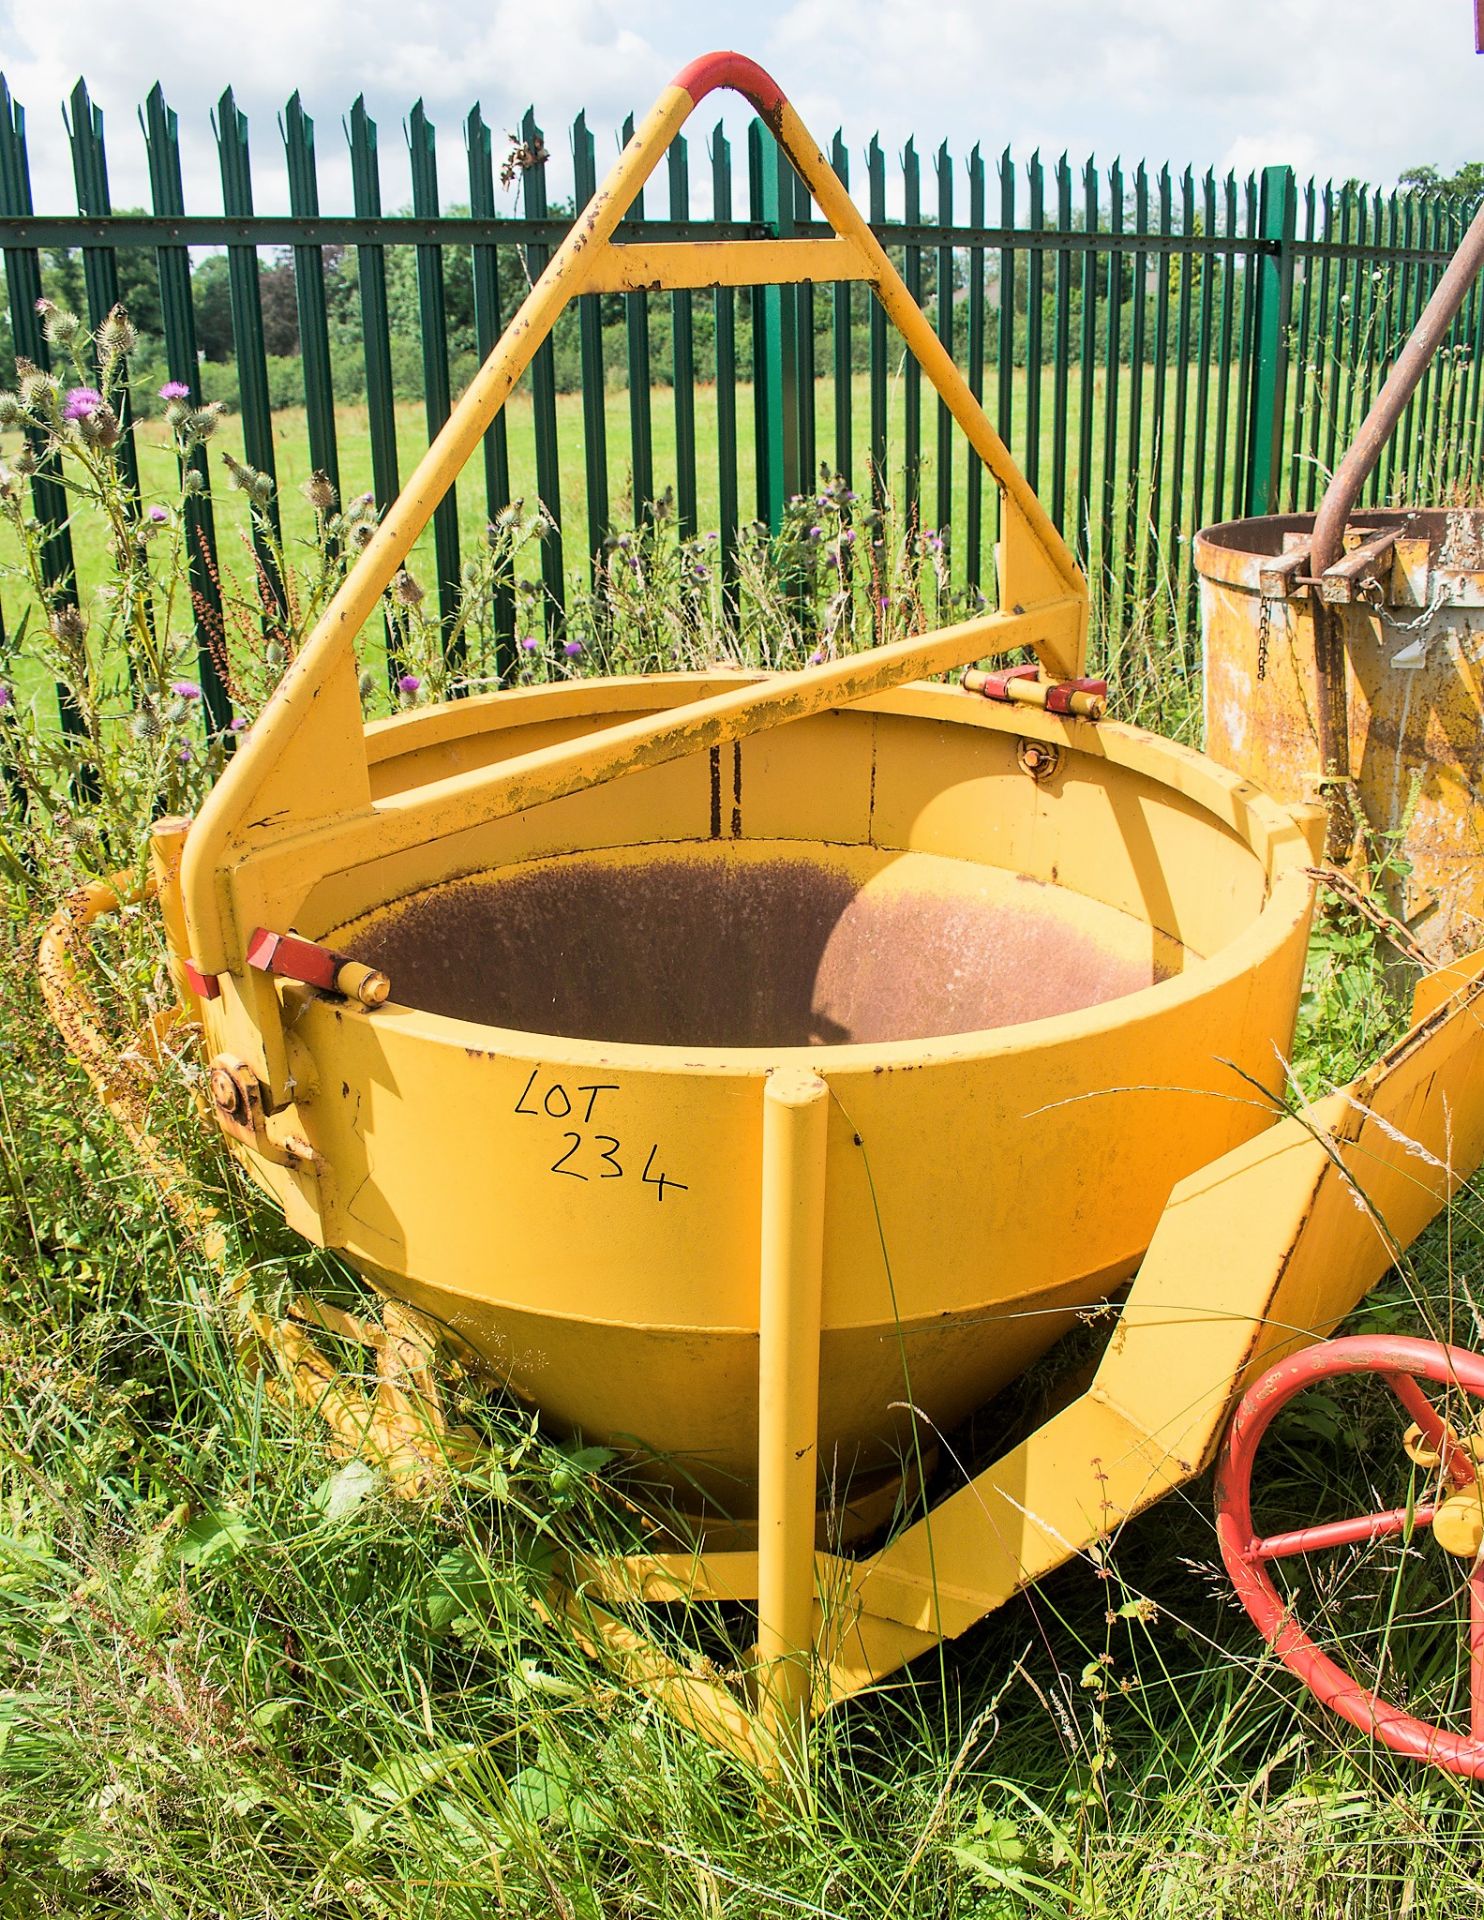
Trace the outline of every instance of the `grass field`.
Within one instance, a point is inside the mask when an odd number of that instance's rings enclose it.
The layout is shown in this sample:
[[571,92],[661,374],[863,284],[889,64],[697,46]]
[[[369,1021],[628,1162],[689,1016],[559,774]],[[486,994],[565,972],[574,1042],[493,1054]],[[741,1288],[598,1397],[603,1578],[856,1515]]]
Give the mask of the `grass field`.
[[[1453,1920],[1484,1914],[1484,1828],[1471,1784],[1403,1762],[1324,1712],[1264,1650],[1219,1565],[1208,1480],[1180,1490],[944,1649],[826,1717],[782,1786],[717,1753],[584,1655],[541,1606],[553,1552],[586,1553],[632,1526],[625,1462],[583,1455],[494,1388],[451,1377],[453,1410],[488,1443],[479,1463],[415,1500],[395,1498],[379,1471],[333,1452],[318,1418],[283,1402],[249,1361],[241,1302],[274,1311],[293,1293],[371,1304],[343,1265],[290,1235],[197,1118],[200,1067],[168,1052],[151,1079],[148,1122],[186,1169],[181,1192],[220,1211],[224,1267],[180,1223],[46,1017],[32,967],[40,931],[68,887],[133,858],[153,814],[197,806],[212,769],[177,747],[190,715],[102,736],[97,790],[56,761],[44,703],[0,707],[0,767],[25,766],[27,807],[0,789],[0,1919],[481,1920],[492,1914],[571,1920],[1011,1920],[1033,1915],[1103,1920]],[[1405,994],[1366,926],[1340,914],[1313,943],[1292,1067],[1306,1093],[1348,1081],[1402,1026]],[[1484,1344],[1484,1191],[1472,1185],[1389,1275],[1351,1324]],[[1395,1433],[1337,1395],[1279,1428],[1278,1496],[1358,1512],[1405,1480]],[[154,916],[134,908],[98,939],[86,974],[118,1050],[170,997]],[[1190,734],[1196,686],[1179,629],[1141,613],[1141,672],[1114,689],[1120,710]],[[1422,1563],[1409,1545],[1379,1584],[1357,1572],[1313,1597],[1340,1630],[1397,1638],[1396,1580]],[[751,1622],[726,1608],[651,1618],[648,1630],[727,1669],[746,1660]],[[292,539],[304,530],[302,419],[280,416],[280,480]],[[1459,1657],[1459,1625],[1438,1602],[1418,1630],[1427,1646],[1397,1684],[1442,1685],[1425,1661]],[[1039,1368],[997,1410],[1009,1425],[1042,1418],[1055,1383]],[[347,492],[367,477],[364,419],[341,413]],[[107,571],[99,529],[78,521],[76,544],[94,589]],[[512,414],[516,492],[530,484],[529,408]],[[562,405],[563,471],[580,471],[579,418]],[[172,460],[145,434],[146,484],[167,489]],[[460,496],[465,541],[483,537],[473,489]],[[411,408],[400,414],[407,465],[424,434]],[[623,444],[627,396],[609,398],[614,448]],[[498,1169],[491,1172],[490,1247],[499,1256]],[[1216,1247],[1201,1298],[1219,1290],[1225,1250]],[[1074,1364],[1110,1331],[1079,1328]],[[12,631],[20,596],[0,574]]]
[[[562,522],[570,531],[572,568],[582,571],[586,541],[582,394],[556,396]],[[274,416],[275,455],[286,533],[291,537],[310,523],[298,490],[310,472],[304,411],[284,408]],[[630,396],[614,388],[605,395],[610,504],[615,525],[632,523]],[[703,532],[719,523],[716,387],[696,388],[698,523]],[[343,493],[348,498],[372,485],[370,444],[365,406],[340,404],[335,411]],[[532,502],[537,496],[533,418],[528,381],[523,381],[507,406],[512,492]],[[176,488],[174,467],[162,422],[146,420],[137,426],[145,499],[171,498]],[[673,391],[657,386],[650,397],[656,492],[675,482],[676,415]],[[752,388],[743,382],[737,389],[739,506],[744,520],[756,512]],[[937,396],[923,380],[920,486],[924,524],[936,521]],[[1220,468],[1229,501],[1233,501],[1232,445],[1218,450],[1214,435],[1220,371],[1210,370],[1210,424],[1202,493],[1210,518]],[[396,403],[400,473],[405,480],[428,441],[425,413],[419,402]],[[484,522],[482,462],[477,455],[459,484],[461,540],[466,544],[482,538]],[[851,384],[852,447],[857,477],[863,483],[868,469],[870,404],[868,377],[860,373]],[[901,487],[906,384],[899,364],[887,392],[892,486]],[[834,382],[823,377],[814,384],[817,457],[835,465]],[[1049,500],[1055,446],[1052,373],[1046,368],[1041,381],[1040,479]],[[1120,508],[1124,501],[1131,387],[1126,367],[1121,374],[1113,480]],[[1090,384],[1097,447],[1089,477],[1095,499],[1101,486],[1106,371],[1095,367]],[[1025,368],[1014,369],[1012,416],[1006,426],[1017,453],[1023,456],[1027,383]],[[967,446],[955,428],[955,529],[962,540]],[[1074,378],[1070,394],[1072,443],[1068,461],[1069,498],[1079,479],[1075,441],[1080,390]],[[1154,436],[1154,395],[1146,382],[1140,428],[1145,459]],[[217,442],[243,458],[240,417],[230,413]],[[240,526],[246,519],[230,492],[217,484],[218,514]],[[1175,374],[1170,370],[1165,433],[1173,433]],[[85,574],[91,570],[87,529],[80,529],[79,556]],[[1197,381],[1193,370],[1189,377],[1190,434],[1193,440]],[[1236,374],[1233,368],[1229,441],[1235,437]],[[1193,479],[1193,451],[1187,451],[1186,480]],[[986,403],[992,418],[997,408],[993,393]]]
[[[565,571],[575,589],[587,581],[587,547],[582,396],[564,393],[556,401]],[[312,536],[314,518],[302,491],[310,470],[304,413],[291,408],[273,416],[277,491],[289,551]],[[1110,474],[1103,474],[1101,433],[1106,372],[1095,368],[1090,387],[1098,450],[1088,477],[1094,518],[1101,510],[1104,481],[1111,487],[1119,543],[1128,506],[1129,383],[1126,368],[1120,383],[1118,441]],[[615,528],[633,523],[628,393],[613,390],[605,396],[611,516]],[[696,391],[697,520],[703,534],[719,524],[716,389],[703,386]],[[365,407],[341,405],[335,412],[343,496],[348,499],[372,487],[371,450]],[[213,456],[213,495],[224,570],[246,578],[247,504]],[[538,498],[533,418],[528,386],[521,385],[507,409],[512,494],[533,505]],[[176,469],[163,422],[144,421],[136,428],[145,504],[177,497]],[[1232,506],[1236,482],[1232,446],[1218,447],[1214,435],[1218,373],[1211,371],[1209,397],[1211,424],[1201,484],[1204,518],[1218,518],[1218,483]],[[466,557],[483,545],[487,516],[481,458],[477,456],[458,483],[460,547]],[[658,493],[675,483],[676,425],[673,393],[656,388],[651,409],[655,486]],[[752,389],[737,388],[739,511],[744,520],[755,516],[757,501]],[[936,510],[937,400],[924,382],[919,492],[922,525],[932,525]],[[966,475],[972,454],[955,428],[953,512],[950,540],[957,576],[963,577],[966,532]],[[405,481],[429,441],[422,406],[400,402],[396,409],[400,470]],[[861,374],[852,385],[852,440],[855,484],[865,490],[869,468],[869,387]],[[95,522],[79,521],[72,533],[83,583],[98,583],[106,572],[102,531]],[[892,483],[901,499],[905,390],[900,368],[889,390],[888,435],[893,454]],[[834,384],[823,379],[816,384],[816,439],[819,458],[834,465]],[[1055,453],[1050,370],[1041,381],[1040,480],[1048,500]],[[1155,431],[1153,398],[1146,386],[1141,423],[1142,460],[1137,470],[1146,491]],[[1016,369],[1010,432],[1018,449],[1024,442],[1026,374]],[[997,533],[994,488],[986,484],[983,534],[986,577],[992,579],[991,545]],[[240,417],[229,415],[213,445],[243,459]],[[434,575],[431,530],[415,547],[411,568],[428,584]],[[1191,439],[1185,464],[1184,497],[1194,498],[1195,375],[1190,376]],[[1073,444],[1067,466],[1069,531],[1074,527],[1079,458]],[[1081,397],[1074,381],[1071,398],[1073,436]],[[1173,373],[1164,432],[1173,431]],[[19,443],[0,435],[0,460]],[[1228,441],[1235,439],[1235,376]],[[1169,509],[1164,507],[1158,534],[1164,544]],[[8,555],[0,529],[0,565]]]
[[[1155,529],[1147,523],[1155,401],[1146,383],[1140,433],[1145,457],[1135,469],[1136,513],[1129,514],[1130,385],[1125,367],[1120,383],[1117,444],[1105,475],[1101,439],[1087,477],[1093,518],[1090,573],[1095,593],[1115,614],[1099,624],[1109,643],[1095,663],[1124,682],[1129,712],[1143,716],[1153,680],[1174,676],[1182,685],[1170,690],[1183,738],[1190,735],[1195,705],[1189,681],[1195,657],[1189,557],[1180,538],[1170,547],[1166,506]],[[556,397],[568,610],[580,609],[588,580],[582,399],[577,395]],[[275,464],[286,557],[292,566],[311,563],[315,516],[303,492],[310,470],[304,413],[288,409],[274,416]],[[249,600],[254,593],[247,499],[229,484],[221,454],[243,458],[240,418],[229,414],[211,448],[214,510],[223,578]],[[615,390],[605,396],[611,519],[615,529],[633,523],[628,394]],[[719,514],[715,388],[696,390],[697,520],[703,534],[717,526]],[[1205,519],[1235,499],[1236,381],[1226,446],[1215,442],[1218,372],[1211,370],[1210,426],[1200,489]],[[537,499],[534,417],[524,382],[507,409],[512,496],[533,507]],[[343,497],[350,500],[371,487],[371,450],[365,407],[340,406],[336,414]],[[145,505],[178,500],[176,465],[163,422],[144,421],[136,429]],[[466,562],[484,552],[488,513],[481,459],[477,454],[458,482],[460,554]],[[72,530],[85,606],[108,574],[105,537],[97,516],[77,515]],[[966,475],[972,454],[955,428],[953,514],[947,548],[954,583],[966,582]],[[653,467],[657,494],[675,483],[674,394],[659,388],[652,395]],[[739,512],[744,521],[756,514],[752,390],[744,385],[737,391]],[[924,382],[919,490],[921,525],[930,525],[936,509],[937,401]],[[401,477],[407,478],[429,442],[422,406],[400,402],[396,410]],[[868,490],[870,405],[867,378],[860,374],[852,385],[854,481]],[[521,630],[541,632],[540,553],[532,541],[517,558],[517,574],[532,587],[516,613]],[[900,508],[905,390],[900,367],[889,391],[888,433],[896,504]],[[48,676],[31,650],[25,650],[10,670],[19,695],[55,711]],[[1049,368],[1042,381],[1040,464],[1043,491],[1048,499],[1053,465],[1053,386]],[[821,459],[834,460],[834,389],[821,379],[815,393],[816,439]],[[985,483],[981,583],[993,593],[998,497]],[[1116,573],[1113,600],[1108,600],[1100,526],[1105,484],[1110,491]],[[13,628],[17,615],[3,573],[16,548],[10,529],[0,523],[0,614]],[[418,540],[408,565],[429,590],[436,575],[431,527]],[[1183,499],[1195,500],[1195,378],[1191,376]],[[1026,374],[1017,368],[1009,429],[1018,446],[1024,439]],[[363,659],[379,679],[385,654],[380,622],[362,638]],[[1075,443],[1067,456],[1068,525],[1073,526],[1079,473]],[[1100,429],[1104,400],[1104,369],[1092,370],[1090,404]],[[1181,586],[1162,595],[1151,590],[1167,554]],[[174,623],[189,655],[190,600],[180,597]],[[127,699],[118,659],[107,663],[117,702]],[[1069,409],[1074,431],[1081,397],[1073,381]],[[1174,397],[1172,372],[1165,432],[1172,431]],[[0,437],[0,461],[20,443]]]
[[[1180,473],[1173,471],[1179,368],[1167,367],[1162,402],[1152,368],[1144,370],[1135,445],[1131,368],[1120,368],[1114,438],[1105,435],[1107,369],[1070,369],[1067,400],[1068,438],[1064,462],[1065,532],[1085,553],[1112,669],[1141,654],[1140,674],[1149,677],[1151,644],[1179,654],[1185,671],[1195,659],[1195,604],[1188,542],[1195,527],[1241,511],[1240,386],[1236,365],[1229,370],[1224,438],[1220,436],[1222,368],[1208,369],[1204,446],[1197,466],[1198,372],[1186,369],[1185,445]],[[580,607],[589,576],[582,395],[560,394],[556,402],[560,511],[569,608]],[[304,411],[288,408],[273,415],[276,490],[288,561],[294,565],[311,553],[315,518],[303,490],[311,472]],[[212,446],[213,497],[222,575],[250,596],[253,578],[247,498],[230,485],[220,454],[244,458],[240,417],[229,413]],[[633,523],[629,394],[615,389],[604,395],[610,522],[615,531]],[[703,384],[695,390],[697,530],[704,535],[719,525],[717,391]],[[506,411],[512,496],[533,509],[538,499],[533,413],[528,379],[519,386]],[[373,478],[365,406],[340,405],[335,416],[343,500],[370,491]],[[136,429],[145,505],[178,499],[176,464],[163,421],[142,421]],[[478,452],[457,483],[460,554],[466,562],[484,550],[488,516],[482,457]],[[953,581],[962,586],[967,578],[967,474],[974,457],[955,427],[952,440],[953,488],[947,547]],[[937,518],[938,401],[922,382],[918,525],[929,529]],[[655,388],[650,409],[655,492],[661,494],[676,481],[676,417],[673,391]],[[757,514],[752,388],[737,387],[737,497],[743,522]],[[904,498],[906,380],[899,362],[888,390],[889,485],[899,521]],[[1040,370],[1037,481],[1050,507],[1056,458],[1055,375],[1050,367]],[[85,599],[108,576],[104,537],[99,520],[82,515],[71,530]],[[851,386],[852,478],[863,495],[869,490],[870,384],[862,373]],[[403,401],[395,406],[401,479],[407,480],[429,441],[422,405]],[[996,422],[1027,469],[1028,374],[1014,368],[1008,419]],[[813,390],[817,457],[834,466],[835,394],[832,380],[821,377]],[[985,484],[980,585],[993,592],[997,505],[994,487]],[[1301,435],[1306,443],[1316,415],[1322,443],[1328,423],[1326,380],[1315,371]],[[417,541],[408,565],[429,589],[436,574],[431,527]],[[15,624],[2,570],[14,556],[14,537],[0,524],[0,616]],[[27,698],[41,690],[37,665],[23,656],[13,674]],[[1469,458],[1449,443],[1434,450],[1439,469],[1469,471]],[[1400,472],[1398,498],[1430,496],[1428,476]],[[534,587],[541,569],[534,542],[518,560],[518,575]],[[539,594],[517,615],[521,627],[540,629],[543,619]],[[1077,440],[1084,404],[1093,425],[1085,473]],[[988,368],[986,404],[993,419],[998,413],[997,373]],[[366,638],[367,660],[380,660],[380,630]],[[0,463],[20,444],[0,434]],[[189,620],[188,599],[177,616]]]

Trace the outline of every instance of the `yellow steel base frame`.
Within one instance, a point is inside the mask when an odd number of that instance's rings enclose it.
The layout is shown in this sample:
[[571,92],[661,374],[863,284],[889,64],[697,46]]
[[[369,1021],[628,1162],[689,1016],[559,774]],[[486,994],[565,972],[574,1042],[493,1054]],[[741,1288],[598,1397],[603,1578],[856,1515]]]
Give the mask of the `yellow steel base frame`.
[[[819,1143],[809,1123],[809,1088],[793,1084],[770,1105],[765,1149],[762,1361],[792,1334],[789,1368],[773,1367],[774,1391],[786,1376],[793,1405],[763,1409],[759,1551],[631,1556],[576,1568],[559,1603],[589,1648],[705,1736],[768,1763],[779,1758],[803,1721],[875,1683],[944,1639],[956,1636],[1064,1562],[1106,1540],[1127,1519],[1200,1473],[1214,1455],[1232,1405],[1250,1379],[1274,1359],[1326,1335],[1351,1310],[1484,1159],[1484,951],[1422,980],[1409,1033],[1353,1084],[1293,1114],[1180,1184],[1169,1199],[1093,1381],[1079,1398],[868,1559],[814,1551],[812,1410],[817,1386],[796,1342],[817,1322],[818,1255],[810,1217]],[[676,1666],[611,1610],[616,1604],[680,1600],[757,1601],[759,1612],[758,1662],[749,1689],[757,1714],[739,1715],[735,1698],[713,1675]],[[808,1594],[808,1627],[800,1623],[800,1593]],[[792,1506],[782,1482],[795,1475]]]
[[[1326,1335],[1358,1302],[1484,1159],[1484,950],[1422,979],[1410,1032],[1351,1085],[1293,1114],[1178,1185],[1166,1206],[1093,1381],[1079,1398],[872,1556],[858,1560],[814,1549],[825,1086],[806,1070],[775,1074],[765,1105],[760,1352],[759,1534],[757,1551],[637,1555],[570,1566],[547,1600],[587,1650],[708,1740],[773,1772],[786,1761],[810,1718],[880,1680],[944,1639],[953,1637],[1201,1471],[1214,1455],[1231,1406],[1251,1377],[1280,1355]],[[442,1329],[392,1302],[377,1323],[302,1299],[279,1321],[243,1305],[249,1346],[275,1362],[282,1392],[314,1408],[330,1425],[338,1450],[376,1457],[398,1490],[413,1495],[478,1455],[476,1436],[446,1419],[436,1363],[448,1350]],[[220,1260],[223,1237],[185,1172],[148,1128],[147,1097],[168,1017],[127,1050],[109,1040],[76,964],[86,927],[130,895],[120,882],[88,889],[65,905],[42,939],[37,971],[56,1023],[191,1235]],[[635,1602],[755,1601],[760,1619],[756,1666],[737,1689],[704,1662],[680,1666],[631,1622]],[[372,1347],[378,1379],[369,1395],[349,1386],[312,1337],[322,1331]]]

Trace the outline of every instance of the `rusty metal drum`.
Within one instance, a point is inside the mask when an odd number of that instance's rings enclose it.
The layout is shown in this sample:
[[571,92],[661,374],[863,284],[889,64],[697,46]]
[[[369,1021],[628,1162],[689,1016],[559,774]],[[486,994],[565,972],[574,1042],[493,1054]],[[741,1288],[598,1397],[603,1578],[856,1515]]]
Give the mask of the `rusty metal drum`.
[[[1359,855],[1391,908],[1432,961],[1445,961],[1484,945],[1484,605],[1484,511],[1440,508],[1415,511],[1355,510],[1346,539],[1347,558],[1326,574],[1322,588],[1344,639],[1352,789],[1363,824]],[[1196,536],[1195,563],[1201,582],[1206,748],[1214,758],[1257,781],[1278,798],[1295,802],[1316,797],[1319,756],[1311,602],[1305,557],[1313,516],[1272,516],[1214,525]]]

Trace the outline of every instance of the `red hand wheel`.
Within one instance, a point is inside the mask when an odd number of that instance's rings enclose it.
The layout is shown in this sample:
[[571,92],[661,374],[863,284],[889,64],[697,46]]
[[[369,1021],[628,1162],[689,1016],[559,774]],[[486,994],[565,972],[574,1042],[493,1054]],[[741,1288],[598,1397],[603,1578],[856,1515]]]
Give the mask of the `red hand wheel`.
[[[1252,1620],[1284,1664],[1330,1709],[1395,1751],[1463,1775],[1484,1778],[1484,1356],[1421,1339],[1375,1336],[1324,1341],[1272,1367],[1243,1397],[1227,1432],[1216,1479],[1217,1532],[1225,1565]],[[1290,1411],[1265,1451],[1266,1473],[1290,1501],[1298,1458],[1310,1433],[1326,1435],[1332,1458],[1379,1484],[1402,1502],[1341,1518],[1259,1534],[1253,1518],[1253,1469],[1265,1435],[1283,1409]],[[1345,1438],[1343,1409],[1335,1422],[1342,1387],[1352,1397],[1370,1387],[1367,1421]],[[1262,1487],[1259,1508],[1272,1507],[1272,1488]],[[1311,1392],[1308,1420],[1301,1400]]]

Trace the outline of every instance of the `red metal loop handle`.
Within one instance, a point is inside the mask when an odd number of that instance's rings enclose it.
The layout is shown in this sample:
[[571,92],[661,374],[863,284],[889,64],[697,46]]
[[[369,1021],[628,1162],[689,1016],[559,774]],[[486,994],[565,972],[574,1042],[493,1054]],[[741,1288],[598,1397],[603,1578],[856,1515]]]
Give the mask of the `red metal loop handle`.
[[672,84],[684,90],[697,106],[709,92],[722,88],[734,90],[744,95],[765,119],[773,117],[785,103],[783,91],[767,72],[749,57],[733,51],[718,51],[697,57],[677,74]]
[[[1275,1365],[1245,1394],[1228,1429],[1216,1475],[1217,1533],[1223,1559],[1242,1603],[1272,1649],[1326,1707],[1397,1752],[1467,1777],[1484,1778],[1484,1573],[1476,1566],[1470,1574],[1470,1734],[1463,1735],[1418,1719],[1380,1698],[1319,1648],[1281,1596],[1268,1571],[1270,1561],[1286,1555],[1391,1536],[1430,1524],[1434,1509],[1428,1506],[1374,1514],[1260,1539],[1254,1529],[1251,1504],[1252,1471],[1258,1446],[1277,1412],[1300,1391],[1323,1379],[1371,1373],[1384,1377],[1408,1413],[1417,1413],[1417,1379],[1458,1387],[1484,1400],[1484,1356],[1439,1343],[1404,1337],[1359,1337],[1325,1341]],[[1462,1465],[1443,1440],[1444,1470],[1457,1483]],[[1437,1442],[1445,1425],[1427,1402]]]

